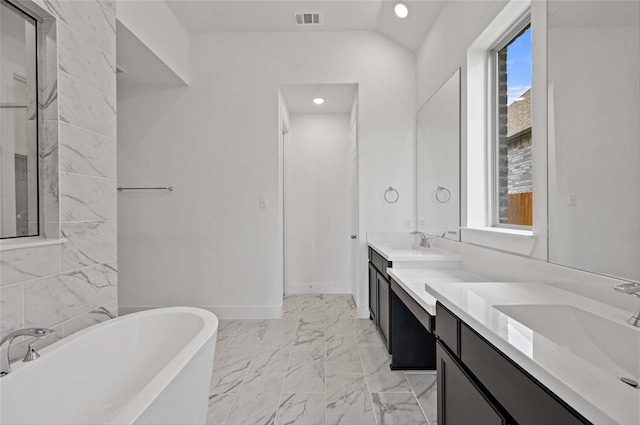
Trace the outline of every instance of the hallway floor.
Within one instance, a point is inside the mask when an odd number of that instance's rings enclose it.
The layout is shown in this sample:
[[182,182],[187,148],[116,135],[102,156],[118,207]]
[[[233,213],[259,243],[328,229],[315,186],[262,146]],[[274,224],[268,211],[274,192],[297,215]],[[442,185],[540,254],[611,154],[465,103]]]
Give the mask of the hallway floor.
[[328,425],[339,424],[380,425],[416,425],[421,424],[436,425],[436,382],[434,373],[407,373],[390,371],[389,357],[372,320],[358,319],[351,295],[328,295],[293,295],[285,298],[283,320],[220,320],[215,360],[211,384],[208,423],[217,425],[264,424]]

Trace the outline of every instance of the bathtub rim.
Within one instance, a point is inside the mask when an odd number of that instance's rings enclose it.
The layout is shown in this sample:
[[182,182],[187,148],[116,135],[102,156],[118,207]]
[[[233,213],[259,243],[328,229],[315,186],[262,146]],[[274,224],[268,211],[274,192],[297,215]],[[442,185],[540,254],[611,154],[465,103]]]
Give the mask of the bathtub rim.
[[[171,313],[185,313],[200,317],[203,321],[202,327],[194,337],[149,381],[145,384],[131,401],[109,420],[109,424],[133,423],[155,400],[167,387],[197,353],[213,338],[217,335],[219,320],[216,315],[205,309],[194,307],[161,307],[124,315],[87,327],[38,351],[43,357],[50,353],[58,350],[91,332],[115,326],[123,321],[149,316]],[[27,368],[31,365],[20,361],[13,365],[14,370],[11,375],[18,373],[20,369]]]

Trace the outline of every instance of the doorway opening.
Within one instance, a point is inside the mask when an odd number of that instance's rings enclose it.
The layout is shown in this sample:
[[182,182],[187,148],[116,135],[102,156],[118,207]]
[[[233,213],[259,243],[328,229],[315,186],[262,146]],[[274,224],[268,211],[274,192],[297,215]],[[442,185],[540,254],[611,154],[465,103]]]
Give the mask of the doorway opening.
[[359,234],[358,226],[359,208],[358,150],[358,84],[302,84],[280,86],[280,113],[281,169],[283,252],[283,295],[294,294],[324,294],[329,293],[352,294],[355,299],[359,273],[358,266]]

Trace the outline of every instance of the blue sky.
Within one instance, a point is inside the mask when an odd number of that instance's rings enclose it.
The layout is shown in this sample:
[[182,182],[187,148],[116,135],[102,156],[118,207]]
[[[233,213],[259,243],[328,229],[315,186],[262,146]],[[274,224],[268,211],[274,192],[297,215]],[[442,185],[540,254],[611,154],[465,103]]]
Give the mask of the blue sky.
[[523,94],[527,90],[531,87],[531,28],[529,28],[511,44],[507,48],[507,89],[508,99],[507,104],[509,105]]

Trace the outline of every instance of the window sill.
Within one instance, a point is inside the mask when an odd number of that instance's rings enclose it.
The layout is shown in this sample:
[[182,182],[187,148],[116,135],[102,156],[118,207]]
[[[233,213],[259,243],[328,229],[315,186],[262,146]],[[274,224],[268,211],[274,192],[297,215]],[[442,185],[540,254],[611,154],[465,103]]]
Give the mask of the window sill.
[[59,245],[66,243],[67,239],[63,238],[53,239],[45,239],[41,237],[27,237],[23,238],[8,239],[0,240],[0,252],[12,250],[31,248],[42,247],[46,246]]
[[465,227],[461,229],[461,238],[463,242],[499,250],[526,256],[530,256],[533,250],[537,238],[532,231],[526,230],[491,227]]

